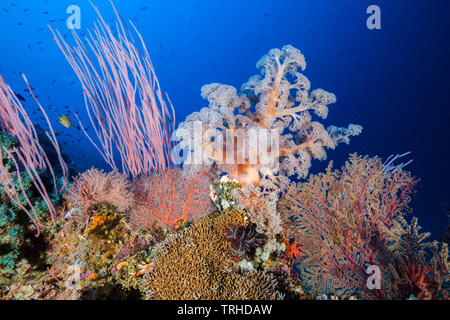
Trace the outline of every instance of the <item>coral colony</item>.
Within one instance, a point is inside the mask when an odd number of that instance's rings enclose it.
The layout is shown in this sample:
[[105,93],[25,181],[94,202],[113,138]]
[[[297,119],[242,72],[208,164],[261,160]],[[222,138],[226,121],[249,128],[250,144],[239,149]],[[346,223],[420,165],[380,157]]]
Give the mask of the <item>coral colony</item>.
[[417,219],[410,216],[409,204],[418,181],[398,159],[406,155],[393,156],[384,161],[378,157],[352,154],[341,168],[334,167],[332,160],[324,173],[309,174],[314,159],[325,160],[328,152],[362,133],[362,126],[351,124],[343,128],[330,126],[326,129],[322,124],[337,97],[322,89],[311,90],[311,84],[303,72],[306,67],[305,58],[299,50],[289,45],[271,50],[258,61],[259,75],[253,76],[238,89],[217,82],[203,86],[200,94],[209,102],[206,107],[190,115],[175,128],[175,109],[161,89],[144,42],[137,30],[126,26],[116,11],[116,30],[109,27],[95,7],[99,18],[85,45],[74,31],[75,47],[69,46],[57,30],[52,30],[54,38],[82,85],[86,111],[95,135],[90,136],[77,116],[80,127],[111,169],[109,173],[95,168],[71,176],[48,117],[23,76],[24,80],[46,120],[47,130],[34,126],[13,89],[0,77],[0,197],[0,296],[4,299],[383,299],[448,299],[449,268],[447,243],[427,242],[428,233],[422,233]]

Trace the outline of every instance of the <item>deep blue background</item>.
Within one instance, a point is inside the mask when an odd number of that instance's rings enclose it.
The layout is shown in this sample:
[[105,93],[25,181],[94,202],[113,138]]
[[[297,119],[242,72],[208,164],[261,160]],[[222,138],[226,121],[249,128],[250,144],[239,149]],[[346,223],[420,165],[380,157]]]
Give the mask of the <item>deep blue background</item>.
[[[256,72],[255,64],[269,49],[289,44],[301,50],[307,61],[306,75],[312,83],[312,89],[320,87],[336,94],[338,102],[331,106],[329,116],[325,123],[343,126],[349,123],[361,124],[364,128],[363,134],[353,139],[349,146],[341,145],[334,151],[328,151],[328,157],[340,166],[351,152],[385,157],[411,150],[414,162],[407,168],[421,179],[413,203],[414,210],[425,230],[433,231],[433,237],[438,239],[447,225],[445,204],[449,202],[449,96],[450,18],[449,1],[351,0],[243,0],[216,1],[212,0],[115,0],[115,5],[126,20],[132,19],[146,41],[162,87],[169,94],[176,109],[177,122],[181,121],[189,114],[207,105],[200,97],[200,87],[205,83],[220,82],[238,87]],[[80,87],[71,69],[54,42],[46,24],[50,24],[65,34],[66,7],[72,4],[80,5],[82,12],[82,34],[91,26],[96,16],[88,0],[0,0],[0,73],[17,92],[22,92],[25,87],[19,73],[25,73],[52,119],[65,151],[82,171],[90,166],[105,167],[94,148],[74,127],[66,129],[57,122],[56,115],[65,113],[65,104],[82,114],[84,109]],[[366,8],[371,4],[380,5],[382,15],[382,30],[367,30],[366,25]],[[94,0],[107,21],[112,21],[113,13],[107,0]],[[327,162],[314,161],[312,172],[322,170]],[[28,98],[26,106],[30,114],[37,106]]]

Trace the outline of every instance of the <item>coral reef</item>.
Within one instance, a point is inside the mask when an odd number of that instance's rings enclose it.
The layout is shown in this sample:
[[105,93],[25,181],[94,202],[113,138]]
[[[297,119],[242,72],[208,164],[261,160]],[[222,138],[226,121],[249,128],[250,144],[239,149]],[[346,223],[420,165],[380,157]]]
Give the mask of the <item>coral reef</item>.
[[[116,268],[122,260],[130,257],[123,253],[130,243],[137,242],[137,235],[130,233],[122,216],[112,207],[103,205],[94,210],[87,224],[86,232],[79,231],[78,222],[74,219],[65,221],[59,224],[55,233],[50,242],[50,247],[47,260],[51,267],[45,277],[43,277],[40,283],[35,283],[33,287],[35,291],[36,298],[53,299],[97,299],[104,299],[112,296],[126,298],[127,293],[134,287],[130,284],[131,274],[120,272],[122,268]],[[128,262],[134,267],[141,263],[141,258],[146,259],[148,245],[137,248],[134,253],[136,260]]]
[[67,188],[69,171],[48,117],[24,76],[29,92],[41,110],[50,131],[34,126],[21,103],[24,99],[10,88],[0,75],[0,163],[0,298],[17,300],[112,299],[201,299],[205,300],[268,299],[449,299],[448,231],[442,244],[426,241],[430,233],[421,233],[416,217],[409,224],[405,219],[418,180],[404,169],[411,161],[398,165],[393,162],[409,153],[390,157],[383,163],[380,158],[352,154],[341,170],[333,170],[331,161],[325,172],[308,176],[313,159],[326,160],[326,151],[360,134],[363,128],[358,125],[324,127],[321,121],[328,117],[328,106],[336,102],[335,95],[322,89],[311,90],[310,81],[302,73],[307,65],[302,53],[290,45],[271,50],[255,64],[260,71],[238,89],[228,85],[213,83],[201,87],[201,96],[209,102],[208,106],[188,116],[175,133],[178,143],[173,146],[170,134],[175,123],[174,110],[168,97],[164,97],[142,37],[134,27],[139,42],[134,41],[130,30],[114,7],[117,30],[112,30],[94,6],[99,18],[86,46],[74,31],[75,48],[69,47],[59,32],[52,31],[57,43],[81,82],[87,111],[99,145],[89,135],[76,114],[80,128],[114,171],[108,173],[94,168],[78,175]]

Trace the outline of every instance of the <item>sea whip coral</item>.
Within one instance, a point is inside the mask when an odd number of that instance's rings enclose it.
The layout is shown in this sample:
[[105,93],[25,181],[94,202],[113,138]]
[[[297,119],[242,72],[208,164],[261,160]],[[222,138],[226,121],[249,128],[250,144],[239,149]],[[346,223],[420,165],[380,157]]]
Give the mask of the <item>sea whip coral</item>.
[[[54,192],[56,195],[65,188],[67,181],[68,169],[66,164],[63,159],[57,139],[47,115],[45,111],[33,93],[26,77],[22,75],[32,96],[38,105],[42,113],[46,120],[50,132],[45,132],[57,154],[63,175],[63,184],[59,190],[57,188],[56,176],[47,155],[41,145],[35,128],[22,105],[14,92],[0,76],[0,128],[6,131],[17,140],[19,146],[9,150],[1,150],[0,155],[4,154],[13,161],[18,180],[18,187],[13,183],[13,179],[9,171],[3,164],[3,157],[0,161],[0,181],[3,185],[4,189],[10,200],[27,214],[36,228],[37,236],[40,232],[40,227],[48,228],[49,227],[41,223],[36,211],[26,193],[19,173],[21,166],[23,167],[32,181],[33,185],[39,193],[47,206],[52,220],[52,225],[55,226],[57,213],[44,184],[37,170],[49,171],[53,180]],[[27,203],[24,207],[19,198],[20,193],[25,199]]]
[[[111,1],[117,19],[117,30],[115,31],[104,21],[98,9],[94,6],[99,18],[93,33],[89,33],[90,37],[85,39],[87,44],[83,44],[82,40],[75,32],[73,33],[77,46],[73,48],[69,47],[59,32],[53,32],[54,39],[74,70],[81,83],[87,111],[90,120],[100,144],[100,147],[93,141],[78,118],[81,128],[106,161],[115,170],[119,170],[114,158],[116,148],[120,155],[122,171],[128,175],[135,177],[141,174],[147,174],[153,170],[164,170],[170,163],[170,145],[169,136],[174,124],[174,111],[169,99],[163,95],[145,44],[141,36],[130,21],[140,41],[140,47],[135,43],[128,28],[120,17]],[[85,48],[91,48],[90,52]]]
[[[272,49],[258,61],[257,67],[261,69],[261,75],[252,76],[243,86],[239,95],[234,87],[216,83],[203,86],[201,91],[202,97],[208,100],[209,106],[188,116],[184,122],[180,124],[176,132],[177,137],[180,141],[179,148],[188,154],[183,155],[185,164],[196,164],[199,154],[211,163],[215,163],[221,171],[228,172],[231,177],[237,177],[243,182],[259,183],[260,174],[272,176],[280,172],[278,178],[285,187],[289,176],[306,177],[313,158],[326,159],[325,147],[333,149],[340,142],[349,142],[349,137],[360,134],[363,127],[351,124],[348,128],[330,127],[327,132],[320,122],[312,121],[310,110],[321,118],[326,118],[328,113],[328,105],[335,102],[336,98],[333,94],[320,89],[313,90],[310,94],[310,81],[297,70],[306,68],[304,56],[294,47],[287,45],[280,49]],[[259,136],[256,140],[254,135],[250,134],[252,129],[263,129],[265,137]],[[211,140],[211,130],[216,132],[215,138]],[[202,135],[198,136],[199,124]],[[279,139],[279,149],[275,142]]]

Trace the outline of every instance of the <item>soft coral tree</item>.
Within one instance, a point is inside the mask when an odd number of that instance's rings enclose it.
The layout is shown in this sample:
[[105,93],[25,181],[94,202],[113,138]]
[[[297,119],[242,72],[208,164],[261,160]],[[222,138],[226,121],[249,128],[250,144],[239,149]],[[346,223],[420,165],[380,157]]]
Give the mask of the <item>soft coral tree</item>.
[[[386,172],[385,167],[379,158],[363,157],[353,154],[340,171],[331,169],[331,163],[326,172],[316,175],[311,175],[307,182],[292,185],[289,191],[280,202],[279,209],[285,218],[288,235],[300,241],[303,249],[299,258],[301,275],[305,281],[314,286],[323,293],[332,289],[341,294],[349,294],[356,291],[374,298],[388,298],[393,275],[390,269],[393,256],[390,251],[389,232],[395,225],[396,221],[409,210],[410,196],[417,181],[411,174],[399,168]],[[366,285],[368,277],[367,270],[368,266],[379,266],[382,276],[382,287],[371,291]]]
[[[245,182],[258,183],[261,174],[273,177],[279,173],[277,181],[287,186],[287,176],[306,177],[313,158],[326,159],[325,147],[334,149],[338,142],[349,142],[349,137],[360,134],[362,127],[357,125],[351,125],[347,128],[330,127],[327,131],[319,121],[312,121],[311,111],[321,118],[326,118],[328,113],[328,105],[336,101],[335,95],[321,89],[310,91],[310,81],[298,71],[306,68],[305,58],[299,50],[287,44],[281,49],[272,49],[258,61],[257,65],[262,74],[253,76],[243,85],[239,94],[234,87],[217,83],[203,86],[201,90],[202,97],[208,100],[209,106],[188,116],[180,125],[176,133],[181,142],[179,147],[188,152],[184,163],[195,164],[206,159],[210,163],[216,163],[219,169]],[[267,134],[266,138],[271,144],[265,151],[270,151],[269,159],[262,160],[258,142],[248,133],[250,129],[264,129]],[[215,139],[205,139],[205,132],[217,131]],[[195,130],[202,130],[203,139],[196,138]],[[203,150],[203,157],[198,160],[198,150]],[[257,154],[259,158],[252,162],[251,156]],[[242,146],[238,146],[239,139],[243,139]],[[225,148],[224,145],[232,145],[232,148]],[[279,149],[275,143],[279,138]],[[230,164],[230,158],[236,160]]]

